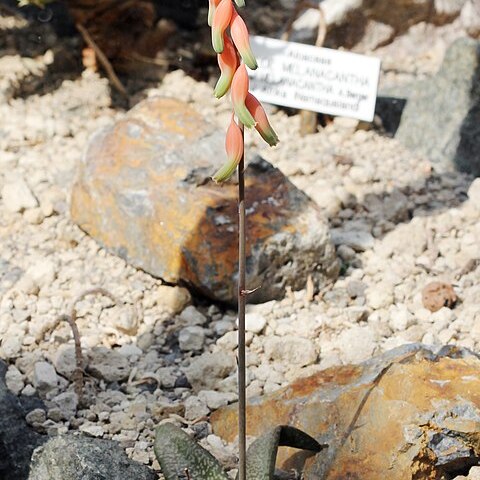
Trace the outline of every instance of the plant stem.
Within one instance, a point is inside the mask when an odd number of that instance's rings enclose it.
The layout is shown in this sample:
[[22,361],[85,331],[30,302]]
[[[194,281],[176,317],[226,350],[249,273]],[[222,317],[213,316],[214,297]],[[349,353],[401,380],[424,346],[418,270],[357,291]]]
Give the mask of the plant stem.
[[[246,480],[246,365],[245,342],[245,315],[246,293],[246,240],[245,217],[245,193],[244,170],[244,152],[242,158],[238,166],[238,192],[239,236],[239,266],[238,289],[238,395],[239,399],[238,406],[239,448],[239,471],[238,480]],[[240,123],[243,137],[244,131],[244,126]]]

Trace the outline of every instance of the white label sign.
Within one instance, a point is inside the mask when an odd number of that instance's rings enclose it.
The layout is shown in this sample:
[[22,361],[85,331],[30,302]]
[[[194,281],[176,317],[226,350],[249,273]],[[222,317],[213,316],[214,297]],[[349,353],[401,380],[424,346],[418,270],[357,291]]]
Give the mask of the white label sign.
[[258,69],[250,72],[250,90],[260,100],[268,103],[368,121],[373,121],[380,68],[380,60],[376,58],[335,50],[257,36],[253,36],[250,41],[259,65]]

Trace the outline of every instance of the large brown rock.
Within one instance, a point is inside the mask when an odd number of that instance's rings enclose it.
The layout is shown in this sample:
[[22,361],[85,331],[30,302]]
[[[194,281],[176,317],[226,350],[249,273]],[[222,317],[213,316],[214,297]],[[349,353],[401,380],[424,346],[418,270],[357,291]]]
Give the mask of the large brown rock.
[[[134,265],[168,282],[188,284],[212,299],[228,302],[235,302],[238,248],[237,243],[237,187],[232,183],[217,187],[209,178],[224,160],[224,133],[209,123],[190,106],[174,99],[152,98],[142,102],[112,127],[99,131],[92,139],[84,156],[73,193],[71,212],[74,221],[100,243]],[[246,188],[248,244],[247,248],[248,288],[262,287],[251,296],[251,301],[265,301],[283,296],[286,287],[291,286],[294,290],[303,288],[310,274],[317,288],[338,274],[338,264],[325,221],[315,204],[279,171],[263,160],[256,158],[251,161],[246,171]]]
[[[480,461],[480,358],[469,351],[447,347],[436,353],[418,345],[409,345],[392,351],[363,364],[330,368],[306,379],[300,380],[288,387],[269,396],[252,400],[247,408],[248,435],[256,436],[275,425],[290,424],[307,432],[328,447],[316,456],[306,458],[305,454],[291,449],[282,449],[278,463],[282,468],[304,470],[304,480],[343,480],[347,479],[370,480],[423,480],[446,479],[464,472]],[[233,440],[237,431],[236,404],[214,412],[212,417],[214,432],[229,441]]]

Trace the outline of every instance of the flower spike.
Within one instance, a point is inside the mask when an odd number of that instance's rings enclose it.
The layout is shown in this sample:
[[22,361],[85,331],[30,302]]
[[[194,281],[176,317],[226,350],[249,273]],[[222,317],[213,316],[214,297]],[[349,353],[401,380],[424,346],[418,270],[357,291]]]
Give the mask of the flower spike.
[[224,47],[223,36],[225,31],[229,25],[231,21],[232,15],[235,10],[233,6],[232,0],[221,0],[215,10],[213,15],[212,26],[212,42],[214,50],[219,54],[223,52]]
[[216,8],[220,2],[220,0],[209,0],[208,20],[208,25],[211,26],[212,26],[213,18]]
[[251,128],[255,126],[255,120],[245,105],[245,101],[248,94],[249,84],[249,80],[247,71],[245,65],[241,64],[237,69],[233,78],[231,86],[231,97],[235,113],[241,123],[243,123],[247,128]]
[[238,13],[233,9],[230,26],[230,31],[233,41],[241,56],[243,61],[250,69],[254,70],[258,68],[257,62],[250,45],[249,34],[246,24]]
[[233,44],[229,37],[225,33],[224,38],[224,51],[218,55],[218,63],[221,71],[221,75],[215,87],[214,92],[215,97],[218,99],[225,95],[228,91],[232,82],[236,70],[239,64],[237,53]]
[[227,181],[232,176],[243,156],[244,152],[244,140],[242,131],[234,119],[232,114],[231,122],[227,132],[225,146],[227,154],[227,161],[215,174],[212,178],[217,183],[221,183]]
[[254,118],[256,123],[255,127],[263,139],[271,146],[275,146],[279,141],[278,137],[276,133],[269,123],[268,118],[265,111],[263,107],[256,97],[250,93],[248,93],[245,103],[247,108],[250,112]]

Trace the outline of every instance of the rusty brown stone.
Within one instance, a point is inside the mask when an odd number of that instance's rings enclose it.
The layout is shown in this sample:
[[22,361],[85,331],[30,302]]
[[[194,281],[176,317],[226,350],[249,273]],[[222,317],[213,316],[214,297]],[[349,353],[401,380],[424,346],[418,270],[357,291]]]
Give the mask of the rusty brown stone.
[[[362,364],[330,368],[307,379],[302,379],[283,389],[268,396],[250,400],[247,411],[247,435],[256,436],[276,425],[289,424],[301,429],[313,436],[321,443],[328,443],[328,448],[313,457],[292,449],[281,449],[277,464],[284,470],[295,469],[304,472],[304,480],[343,480],[347,479],[376,480],[419,480],[451,478],[452,474],[465,471],[480,460],[480,358],[469,351],[446,347],[436,354],[419,345],[409,345],[397,349]],[[219,410],[212,415],[214,433],[229,441],[234,440],[237,431],[236,404]]]
[[[217,129],[191,107],[177,100],[157,97],[143,101],[112,127],[97,132],[88,145],[73,192],[71,211],[73,220],[96,240],[134,265],[170,283],[188,284],[212,299],[233,303],[236,299],[237,247],[237,186],[232,182],[218,187],[209,178],[224,161],[224,132]],[[287,285],[296,290],[304,288],[310,274],[316,289],[337,276],[339,268],[326,223],[316,205],[278,170],[265,161],[247,153],[246,188],[247,216],[247,289],[262,287],[249,297],[252,302],[283,297]]]
[[443,307],[453,308],[457,300],[457,297],[452,285],[448,283],[440,282],[432,282],[427,284],[422,291],[422,299],[424,307],[432,312],[438,311]]

